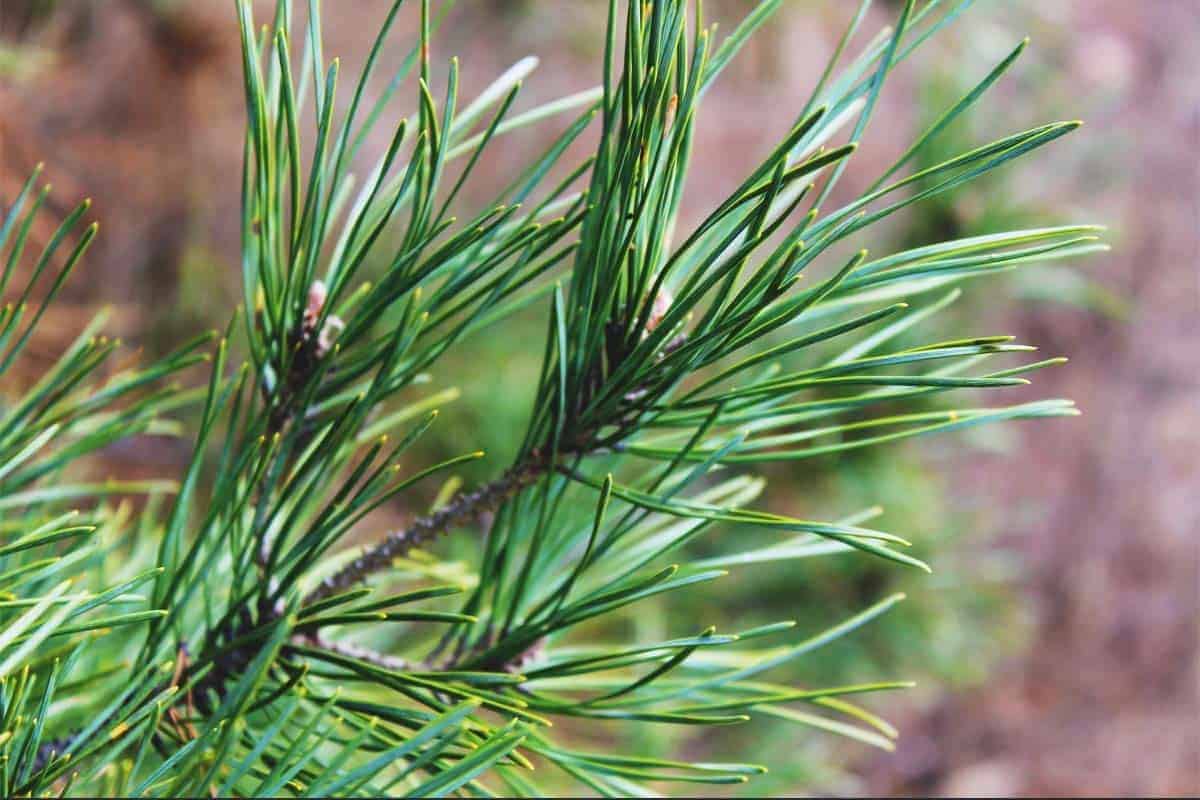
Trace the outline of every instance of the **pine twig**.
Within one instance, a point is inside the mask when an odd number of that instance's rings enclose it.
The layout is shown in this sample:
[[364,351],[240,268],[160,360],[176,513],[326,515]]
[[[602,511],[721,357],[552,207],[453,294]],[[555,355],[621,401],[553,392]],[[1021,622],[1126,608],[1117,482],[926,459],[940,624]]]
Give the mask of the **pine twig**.
[[402,557],[415,548],[430,541],[454,527],[472,522],[485,513],[496,510],[502,503],[530,485],[546,471],[546,467],[540,460],[512,467],[500,477],[470,492],[460,492],[445,505],[434,512],[416,519],[407,527],[391,534],[333,575],[323,580],[320,585],[306,596],[302,605],[307,606],[326,598],[390,566],[395,558]]
[[311,647],[372,664],[387,669],[397,671],[407,671],[412,669],[414,665],[404,659],[375,651],[368,648],[350,643],[333,641],[315,634],[298,634],[292,638],[294,644]]

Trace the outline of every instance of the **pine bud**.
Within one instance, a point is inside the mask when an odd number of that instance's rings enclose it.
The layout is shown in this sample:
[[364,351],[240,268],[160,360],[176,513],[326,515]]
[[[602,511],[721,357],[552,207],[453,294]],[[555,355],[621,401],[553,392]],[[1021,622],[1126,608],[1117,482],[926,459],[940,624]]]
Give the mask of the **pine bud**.
[[647,335],[656,328],[669,311],[674,301],[673,295],[664,286],[657,294],[654,299],[649,317],[647,320],[645,332]]
[[308,293],[307,305],[304,314],[304,322],[306,327],[310,328],[314,327],[321,314],[327,300],[327,289],[323,281],[315,280],[310,287]]

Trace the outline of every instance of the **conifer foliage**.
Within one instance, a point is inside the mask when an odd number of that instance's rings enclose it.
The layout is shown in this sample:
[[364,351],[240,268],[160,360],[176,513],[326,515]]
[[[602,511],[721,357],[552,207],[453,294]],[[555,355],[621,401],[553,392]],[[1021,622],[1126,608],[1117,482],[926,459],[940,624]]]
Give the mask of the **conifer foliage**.
[[[600,86],[517,114],[521,82],[537,62],[522,60],[474,99],[459,99],[458,61],[435,62],[432,45],[442,12],[425,0],[395,2],[350,82],[323,50],[318,1],[279,0],[271,19],[255,20],[250,0],[237,0],[246,101],[241,270],[245,312],[151,366],[129,366],[97,318],[38,380],[0,405],[0,791],[3,795],[234,796],[539,795],[559,786],[614,797],[749,780],[765,765],[662,760],[621,749],[622,731],[633,725],[748,726],[765,715],[888,748],[894,731],[851,697],[905,686],[896,681],[802,689],[772,682],[774,670],[866,625],[902,599],[890,596],[824,631],[797,630],[791,621],[721,632],[696,619],[667,620],[668,640],[625,639],[609,621],[661,593],[721,593],[720,577],[756,564],[848,552],[927,570],[904,538],[869,527],[872,511],[819,522],[756,509],[758,463],[793,461],[996,421],[1075,414],[1067,400],[983,404],[987,390],[1027,383],[1023,376],[1062,359],[1034,360],[1006,335],[898,346],[968,278],[1099,250],[1098,228],[1083,225],[1000,232],[873,256],[861,247],[870,225],[1062,137],[1078,124],[1058,121],[1001,137],[913,174],[909,160],[972,105],[1017,60],[1023,41],[859,196],[838,206],[832,190],[853,159],[888,75],[971,3],[913,0],[853,58],[865,2],[780,143],[693,227],[678,222],[693,141],[705,92],[781,2],[761,1],[730,34],[720,37],[687,0],[610,2]],[[436,421],[438,358],[485,332],[501,336],[514,313],[544,318],[543,356],[526,427],[510,466],[479,486],[447,480],[473,452],[436,464],[413,463],[411,447]],[[36,173],[0,217],[0,379],[10,370],[97,231],[82,203],[40,247],[30,233],[47,197]],[[88,482],[87,458],[123,439],[170,434],[191,443],[191,459],[176,480]],[[487,205],[464,211],[460,192],[496,138],[530,125],[557,126],[557,138]],[[412,510],[415,487],[446,480],[434,506],[396,531],[378,530],[371,512],[390,502]],[[400,13],[419,14],[419,40],[400,46],[391,30]],[[583,726],[612,747],[589,749],[568,733]],[[399,46],[411,48],[394,75],[375,75]],[[691,561],[686,545],[702,536],[717,556]],[[469,561],[443,559],[445,536],[473,555]],[[778,537],[767,548],[744,546],[750,528]],[[378,162],[367,162],[371,132],[388,135]],[[204,363],[208,381],[177,388]]]

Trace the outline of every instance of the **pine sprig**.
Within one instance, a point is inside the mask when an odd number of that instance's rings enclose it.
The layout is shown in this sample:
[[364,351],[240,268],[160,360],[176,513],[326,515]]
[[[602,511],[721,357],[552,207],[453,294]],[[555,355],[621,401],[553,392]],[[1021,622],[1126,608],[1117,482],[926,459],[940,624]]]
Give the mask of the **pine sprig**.
[[[764,482],[740,470],[758,463],[798,460],[992,422],[1075,414],[1064,399],[984,406],[975,394],[1027,383],[1024,375],[1056,363],[1005,336],[975,335],[911,346],[897,343],[954,300],[965,279],[1100,250],[1098,227],[1072,226],[1001,232],[873,256],[857,247],[868,226],[1049,144],[1078,127],[1062,121],[1011,134],[900,178],[913,156],[972,106],[1018,59],[1022,42],[856,198],[827,209],[835,184],[853,162],[887,78],[920,44],[954,21],[970,2],[906,3],[895,24],[841,66],[865,3],[782,140],[690,231],[678,218],[700,106],[711,84],[780,3],[763,1],[722,42],[687,1],[610,3],[601,87],[516,114],[521,84],[537,61],[521,60],[470,103],[459,99],[456,59],[435,97],[433,36],[442,18],[421,1],[419,38],[370,109],[368,87],[403,4],[391,5],[344,105],[339,62],[324,56],[318,2],[281,1],[261,28],[249,0],[237,0],[247,118],[242,189],[242,278],[245,306],[217,341],[206,386],[176,394],[163,383],[201,359],[202,336],[159,363],[98,377],[117,345],[97,337],[99,320],[0,419],[0,762],[4,794],[322,796],[547,793],[535,764],[606,797],[649,793],[649,784],[737,784],[766,769],[756,764],[696,763],[566,747],[552,724],[725,726],[767,716],[890,749],[895,729],[848,697],[908,686],[896,681],[802,689],[765,681],[767,673],[853,633],[897,604],[897,594],[815,635],[786,620],[729,634],[689,619],[656,642],[583,633],[666,592],[694,592],[741,566],[852,551],[928,570],[903,537],[869,527],[870,512],[827,523],[753,509]],[[449,390],[402,402],[399,395],[431,379],[443,355],[520,310],[543,309],[547,334],[528,424],[512,463],[489,483],[444,493],[435,508],[359,550],[340,546],[378,509],[479,452],[414,469],[406,459]],[[0,376],[15,360],[96,232],[81,204],[48,241],[16,301],[0,309]],[[166,433],[190,438],[193,454],[178,483],[89,482],[73,477],[72,464],[126,437]],[[459,218],[461,192],[497,137],[532,124],[562,124],[562,133],[488,204]],[[7,210],[0,231],[1,291],[18,272],[41,195],[34,175]],[[443,562],[430,550],[439,536],[476,527],[471,566]],[[777,544],[745,548],[720,532],[752,528],[781,535]],[[389,146],[356,182],[368,135],[384,125]],[[905,401],[966,391],[971,400],[915,411]],[[689,562],[685,545],[705,535],[720,554]],[[188,431],[160,416],[192,404],[198,419]],[[144,510],[105,501],[139,492],[155,495]],[[595,152],[573,163],[573,147],[592,127]],[[36,311],[29,311],[41,277],[51,278]],[[393,111],[407,86],[407,114]]]

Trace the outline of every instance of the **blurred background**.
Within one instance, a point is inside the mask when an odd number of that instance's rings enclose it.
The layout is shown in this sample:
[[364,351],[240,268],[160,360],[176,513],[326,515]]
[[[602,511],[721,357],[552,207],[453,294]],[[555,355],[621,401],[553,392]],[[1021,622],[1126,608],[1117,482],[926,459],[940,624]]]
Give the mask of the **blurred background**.
[[[852,557],[749,568],[704,593],[639,611],[627,624],[650,636],[682,615],[743,627],[787,617],[818,631],[894,590],[910,600],[881,621],[798,666],[791,678],[804,684],[911,677],[918,688],[873,702],[902,732],[891,753],[804,729],[761,724],[711,733],[650,727],[625,744],[646,752],[771,763],[773,771],[744,789],[745,794],[1158,795],[1200,793],[1200,275],[1197,247],[1200,191],[1200,4],[1192,0],[1006,0],[980,3],[894,74],[841,190],[863,189],[924,128],[1028,34],[1032,47],[968,118],[945,133],[924,157],[930,163],[1000,135],[1050,120],[1082,118],[1085,128],[1029,158],[871,232],[865,245],[877,252],[1033,223],[1101,222],[1110,226],[1111,253],[1067,266],[1037,267],[975,282],[938,324],[959,334],[1009,333],[1071,363],[1036,375],[1035,396],[1068,396],[1081,404],[1082,418],[983,429],[769,470],[767,505],[808,517],[841,516],[878,503],[886,509],[881,526],[913,539],[936,568],[932,578]],[[202,327],[223,325],[238,299],[238,215],[242,110],[240,60],[231,1],[209,0],[0,0],[0,197],[9,198],[38,161],[45,161],[60,213],[84,195],[94,197],[102,234],[36,347],[49,358],[102,304],[114,308],[110,328],[154,355]],[[791,124],[854,9],[852,2],[791,0],[705,99],[684,217],[693,220],[722,197]],[[591,87],[599,77],[605,4],[588,0],[461,0],[442,25],[434,60],[461,57],[466,98],[527,53],[542,58],[517,105],[523,107]],[[438,365],[436,387],[459,389],[420,457],[434,458],[484,446],[493,457],[461,478],[478,481],[501,465],[523,423],[540,353],[540,322],[519,318]],[[326,54],[359,64],[386,5],[382,0],[345,0],[328,5]],[[558,133],[567,120],[501,139],[466,201],[484,202],[517,164]],[[185,455],[186,444],[165,443],[110,452],[101,470],[161,476]],[[752,0],[708,0],[706,11],[726,32],[754,5]],[[893,19],[901,3],[879,1],[871,11],[859,43]],[[420,508],[390,510],[397,520]]]

